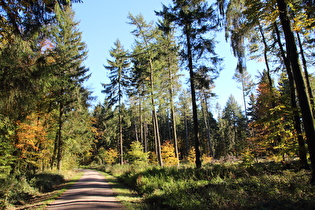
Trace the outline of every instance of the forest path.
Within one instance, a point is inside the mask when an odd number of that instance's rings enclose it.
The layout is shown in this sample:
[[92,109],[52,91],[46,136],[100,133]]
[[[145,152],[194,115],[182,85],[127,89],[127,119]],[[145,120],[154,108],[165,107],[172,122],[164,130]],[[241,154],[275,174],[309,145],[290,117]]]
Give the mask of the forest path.
[[124,209],[123,205],[116,200],[115,194],[111,188],[110,184],[106,182],[104,176],[99,172],[91,170],[84,170],[83,176],[74,184],[52,203],[48,205],[46,209],[48,210],[85,209]]

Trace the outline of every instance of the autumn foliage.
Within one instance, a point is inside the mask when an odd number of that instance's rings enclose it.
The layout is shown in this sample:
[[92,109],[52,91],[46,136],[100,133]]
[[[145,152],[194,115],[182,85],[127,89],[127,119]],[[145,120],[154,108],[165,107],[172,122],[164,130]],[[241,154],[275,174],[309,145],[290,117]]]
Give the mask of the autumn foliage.
[[163,163],[166,166],[175,166],[179,164],[179,160],[175,157],[174,146],[170,141],[165,141],[162,146],[161,148],[161,152]]
[[26,117],[25,121],[21,122],[22,121],[17,121],[16,126],[17,124],[16,133],[16,141],[15,146],[18,150],[20,155],[19,156],[20,160],[25,160],[26,163],[30,164],[34,167],[38,167],[43,166],[49,161],[50,153],[49,149],[51,145],[52,141],[51,139],[47,138],[47,129],[44,125],[44,122],[40,115],[36,113],[34,113]]

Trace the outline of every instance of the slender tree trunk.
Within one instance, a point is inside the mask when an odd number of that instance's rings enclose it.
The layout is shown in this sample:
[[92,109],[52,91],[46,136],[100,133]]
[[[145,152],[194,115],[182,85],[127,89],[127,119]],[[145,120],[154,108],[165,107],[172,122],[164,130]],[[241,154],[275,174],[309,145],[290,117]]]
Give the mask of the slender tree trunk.
[[209,146],[209,156],[212,157],[214,156],[213,148],[212,147],[211,136],[210,129],[208,121],[208,112],[207,108],[208,106],[206,98],[204,91],[202,91],[203,95],[203,103],[202,108],[203,118],[205,126],[207,138]]
[[138,143],[139,141],[138,128],[135,120],[134,126],[135,138]]
[[56,159],[57,155],[58,141],[58,132],[59,134],[58,129],[55,136],[54,147],[51,161],[50,168],[53,169]]
[[268,59],[267,51],[268,53],[268,48],[266,47],[268,47],[264,34],[262,27],[259,22],[259,30],[262,37],[262,39],[264,46],[264,57],[265,63],[267,70],[267,75],[270,87],[271,94],[272,92],[273,94],[272,86],[273,88],[272,78],[271,80],[270,71],[271,73]]
[[185,136],[186,152],[186,156],[188,156],[189,152],[190,145],[189,144],[189,140],[188,136],[189,136],[187,117],[186,111],[185,110],[184,117],[185,132]]
[[123,132],[122,125],[122,120],[120,108],[119,106],[119,143],[120,159],[120,164],[122,165],[124,164],[123,153],[123,141],[122,130]]
[[140,121],[139,119],[140,131],[140,141],[142,144],[143,146],[144,144],[144,140],[143,135],[144,137],[143,133],[144,135],[143,128],[143,122],[142,109],[141,100],[140,98],[139,107],[139,117]]
[[296,102],[296,98],[294,82],[293,74],[291,69],[290,62],[285,54],[285,52],[282,46],[282,44],[279,30],[277,25],[275,22],[275,29],[277,37],[277,42],[279,46],[282,58],[283,58],[286,68],[288,76],[290,88],[290,92],[291,104],[293,111],[293,115],[294,127],[296,131],[297,135],[298,142],[299,148],[299,153],[300,163],[301,167],[305,169],[309,169],[309,166],[307,162],[307,153],[303,136],[301,126],[300,116],[298,111],[298,107]]
[[150,89],[151,101],[152,117],[154,133],[155,140],[155,144],[158,161],[160,166],[163,166],[163,162],[161,154],[161,143],[160,138],[159,127],[156,110],[155,108],[154,95],[154,88],[153,90],[154,85],[153,68],[152,61],[153,60],[149,59],[150,77],[150,85],[151,91]]
[[58,127],[58,131],[57,150],[57,168],[59,172],[61,169],[61,165],[63,145],[62,131],[63,123],[62,116],[63,118],[63,111],[64,107],[63,106],[63,102],[60,102],[59,106],[59,110]]
[[175,157],[177,158],[177,162],[179,165],[179,161],[178,144],[177,135],[176,122],[174,106],[173,97],[173,86],[172,82],[173,80],[170,68],[169,69],[168,71],[169,75],[169,79],[171,84],[170,85],[169,91],[170,97],[170,108],[171,114],[172,126],[174,141],[174,145]]
[[313,113],[313,116],[315,112],[314,107],[315,109],[314,102],[314,97],[312,91],[312,90],[309,79],[309,75],[308,71],[307,64],[305,57],[303,48],[300,36],[298,32],[296,32],[298,40],[300,51],[301,56],[304,70],[306,83],[308,92],[311,105]]
[[247,108],[246,101],[245,88],[245,84],[243,72],[241,75],[241,81],[242,89],[242,93],[244,108],[244,113],[246,120],[246,131],[248,131],[248,126],[249,122],[248,121]]
[[[267,70],[267,75],[269,83],[269,89],[271,94],[272,100],[271,102],[272,108],[276,107],[275,97],[274,93],[273,84],[271,77],[271,72],[270,68],[269,63],[267,52],[268,52],[268,47],[266,39],[264,35],[263,29],[259,22],[259,28],[262,38],[262,39],[264,46],[264,57]],[[278,134],[276,138],[278,142],[279,144],[282,140],[281,136],[279,135]],[[275,149],[275,151],[279,150],[280,149]]]
[[192,104],[193,112],[194,132],[195,147],[196,161],[195,159],[196,166],[197,168],[201,168],[201,155],[200,151],[199,132],[199,126],[198,121],[197,108],[196,99],[194,75],[193,66],[192,52],[190,40],[190,35],[189,30],[187,25],[186,28],[186,37],[187,45],[188,61],[188,65],[190,76],[190,84],[191,88]]
[[[123,153],[123,133],[122,122],[121,105],[121,76],[119,73],[118,82],[118,100],[118,115],[119,131],[119,139],[118,144],[119,142],[120,159],[120,164],[122,165],[124,164]],[[121,69],[118,71],[121,72]]]
[[309,99],[307,93],[306,88],[303,77],[301,68],[299,64],[297,49],[294,36],[291,27],[290,21],[288,17],[287,10],[287,3],[283,0],[277,0],[277,4],[279,11],[279,17],[281,22],[285,37],[288,56],[288,58],[291,63],[292,70],[295,82],[301,110],[303,122],[307,139],[311,162],[312,174],[311,181],[310,179],[311,184],[315,184],[315,128],[314,119]]
[[148,143],[147,136],[148,130],[148,126],[146,122],[144,122],[143,129],[143,134],[144,148],[144,152],[148,152]]

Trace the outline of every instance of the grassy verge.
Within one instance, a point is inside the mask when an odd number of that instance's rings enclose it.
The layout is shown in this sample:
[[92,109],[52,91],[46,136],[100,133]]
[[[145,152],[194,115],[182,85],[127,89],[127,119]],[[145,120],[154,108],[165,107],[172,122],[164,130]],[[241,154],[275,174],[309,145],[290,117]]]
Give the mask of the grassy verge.
[[191,167],[181,168],[162,168],[154,167],[142,168],[131,166],[115,166],[105,169],[109,171],[123,183],[139,193],[143,198],[144,203],[152,209],[158,209],[162,208],[171,209],[272,209],[315,209],[315,187],[309,184],[310,171],[300,170],[296,168],[286,169],[281,164],[273,163],[259,163],[248,167],[238,164],[210,164],[201,169],[196,169]]
[[102,171],[102,173],[104,176],[106,180],[111,186],[113,190],[117,195],[117,199],[128,209],[146,209],[147,205],[141,201],[143,200],[142,198],[138,193],[132,190],[118,180],[117,178],[110,174]]

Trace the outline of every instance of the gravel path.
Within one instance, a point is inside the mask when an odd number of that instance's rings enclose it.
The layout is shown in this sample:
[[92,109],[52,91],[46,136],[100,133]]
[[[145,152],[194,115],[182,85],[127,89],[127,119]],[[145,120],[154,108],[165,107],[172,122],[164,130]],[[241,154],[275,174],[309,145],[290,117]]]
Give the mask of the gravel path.
[[99,172],[91,170],[84,170],[83,176],[73,185],[58,198],[54,202],[47,206],[46,210],[51,210],[82,209],[87,210],[94,209],[124,209],[123,205],[118,202],[113,191],[110,186],[105,180],[104,176]]

